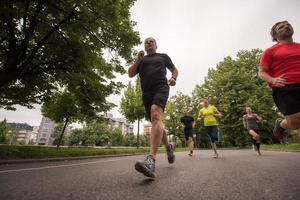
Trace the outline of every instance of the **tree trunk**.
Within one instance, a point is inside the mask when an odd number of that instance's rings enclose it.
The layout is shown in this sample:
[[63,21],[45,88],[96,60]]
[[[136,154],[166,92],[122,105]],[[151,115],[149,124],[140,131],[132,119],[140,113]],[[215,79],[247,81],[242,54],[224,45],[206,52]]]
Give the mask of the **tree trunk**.
[[61,134],[59,140],[57,144],[57,149],[58,149],[62,140],[63,136],[64,133],[67,125],[69,121],[70,115],[68,114],[66,119],[65,122],[64,126],[61,132]]
[[138,126],[137,139],[137,148],[139,148],[139,131],[140,123],[140,119],[138,119]]

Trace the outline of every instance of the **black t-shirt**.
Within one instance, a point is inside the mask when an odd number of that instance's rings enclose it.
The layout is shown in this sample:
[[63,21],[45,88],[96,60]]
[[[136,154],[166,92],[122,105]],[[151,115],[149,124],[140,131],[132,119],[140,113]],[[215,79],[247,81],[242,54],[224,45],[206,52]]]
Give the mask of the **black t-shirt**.
[[139,74],[141,81],[141,86],[143,91],[149,91],[154,90],[159,87],[168,84],[166,76],[167,72],[166,68],[170,69],[174,67],[174,65],[171,60],[169,56],[167,54],[157,53],[156,53],[151,55],[147,55],[142,59],[138,65],[137,70]]
[[185,128],[185,130],[192,129],[193,128],[192,124],[193,126],[194,118],[190,116],[184,116],[180,118],[182,119],[180,120],[182,124],[183,123],[185,126],[184,130]]

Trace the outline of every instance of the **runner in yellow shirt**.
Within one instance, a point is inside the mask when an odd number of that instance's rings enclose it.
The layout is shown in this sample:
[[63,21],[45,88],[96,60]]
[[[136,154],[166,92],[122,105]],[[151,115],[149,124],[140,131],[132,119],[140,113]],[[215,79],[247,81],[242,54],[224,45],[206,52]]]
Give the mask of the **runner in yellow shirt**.
[[216,118],[218,118],[222,116],[222,115],[217,109],[215,106],[209,104],[209,100],[206,96],[204,99],[203,97],[203,108],[199,110],[198,120],[200,120],[204,119],[204,126],[206,129],[206,131],[210,139],[212,148],[214,150],[214,154],[213,158],[218,158],[217,148],[216,143],[218,143],[218,123]]

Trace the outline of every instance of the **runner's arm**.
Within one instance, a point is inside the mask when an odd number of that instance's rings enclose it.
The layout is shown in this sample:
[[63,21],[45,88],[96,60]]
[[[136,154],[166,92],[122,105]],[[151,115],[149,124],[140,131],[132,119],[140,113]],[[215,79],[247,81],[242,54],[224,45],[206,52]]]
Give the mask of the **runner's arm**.
[[244,115],[242,119],[243,120],[243,124],[244,128],[247,128],[247,123]]
[[185,128],[185,125],[182,123],[180,123],[180,127],[183,128]]
[[178,76],[178,71],[176,67],[174,66],[170,69],[169,70],[171,71],[172,75],[168,82],[169,84],[169,85],[173,86],[176,85],[176,81]]
[[256,114],[255,113],[255,117],[260,121],[264,120],[262,118],[262,117]]
[[217,109],[215,106],[214,116],[218,118],[220,118],[222,115]]
[[192,128],[195,128],[195,123],[197,122],[193,121],[192,124]]
[[135,76],[138,72],[137,67],[138,69],[138,65],[140,62],[144,57],[144,51],[140,51],[137,55],[134,63],[130,66],[128,70],[128,74],[130,78]]
[[273,77],[268,74],[269,68],[270,67],[264,66],[259,66],[259,69],[258,76],[263,80],[274,85],[275,86],[279,87],[283,87],[285,84],[285,80],[284,78],[280,76],[281,77]]

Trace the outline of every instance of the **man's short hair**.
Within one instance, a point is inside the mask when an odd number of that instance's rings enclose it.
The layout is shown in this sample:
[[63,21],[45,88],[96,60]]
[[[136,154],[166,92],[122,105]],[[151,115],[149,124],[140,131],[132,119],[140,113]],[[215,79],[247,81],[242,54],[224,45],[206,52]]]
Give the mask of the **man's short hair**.
[[278,41],[276,37],[277,33],[276,32],[276,27],[280,24],[288,21],[285,20],[284,21],[278,22],[273,25],[271,29],[270,34],[272,38],[272,41]]

